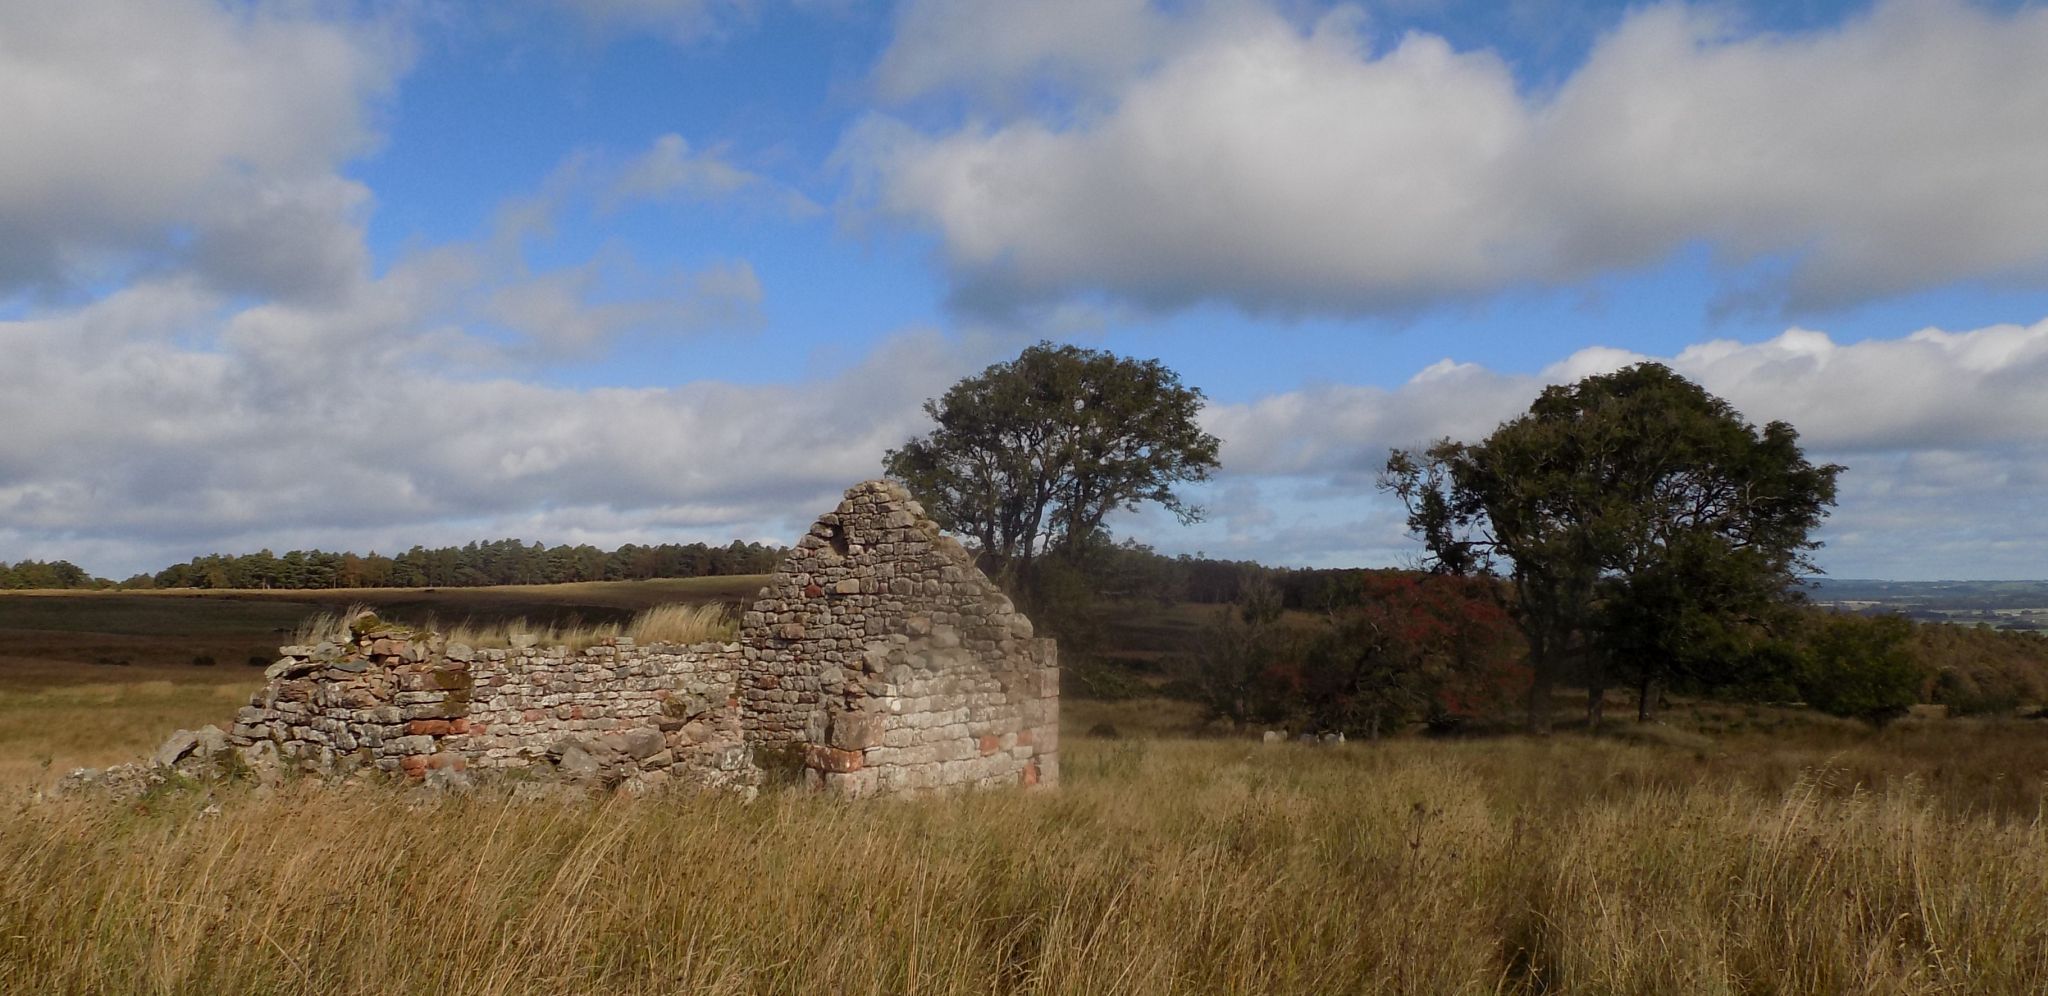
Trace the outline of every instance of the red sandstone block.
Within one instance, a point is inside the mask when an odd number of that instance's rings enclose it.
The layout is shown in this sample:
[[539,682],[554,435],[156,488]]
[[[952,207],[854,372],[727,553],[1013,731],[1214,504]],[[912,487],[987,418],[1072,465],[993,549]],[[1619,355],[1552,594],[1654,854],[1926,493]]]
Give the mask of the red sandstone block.
[[435,769],[445,769],[457,771],[466,770],[466,761],[460,754],[443,754],[433,755],[429,757],[427,767]]
[[407,725],[407,735],[444,736],[451,732],[450,721],[437,719],[423,719],[410,721]]
[[466,734],[471,732],[472,728],[468,719],[464,718],[458,718],[449,722],[449,732],[453,734]]
[[1000,738],[991,734],[986,734],[979,737],[979,749],[981,754],[985,756],[993,754],[1000,749]]
[[804,590],[805,597],[815,598],[823,596],[824,592],[823,588],[815,583],[806,586]]
[[456,721],[467,725],[467,732],[474,735],[483,735],[487,730],[488,726],[484,723],[470,723],[467,719]]
[[1021,782],[1025,787],[1039,785],[1040,774],[1037,762],[1033,760],[1027,762],[1021,773]]
[[806,754],[806,763],[808,767],[819,771],[835,773],[848,773],[860,770],[864,765],[864,756],[860,751],[843,750],[820,745],[809,745]]
[[400,767],[407,776],[413,778],[423,778],[429,763],[429,757],[424,755],[409,755],[400,759]]
[[538,722],[543,720],[547,717],[545,711],[540,709],[528,709],[523,711],[522,716],[522,721],[527,722]]
[[1034,742],[1034,731],[1028,727],[1019,731],[1016,735],[1015,742],[1017,746],[1032,746]]

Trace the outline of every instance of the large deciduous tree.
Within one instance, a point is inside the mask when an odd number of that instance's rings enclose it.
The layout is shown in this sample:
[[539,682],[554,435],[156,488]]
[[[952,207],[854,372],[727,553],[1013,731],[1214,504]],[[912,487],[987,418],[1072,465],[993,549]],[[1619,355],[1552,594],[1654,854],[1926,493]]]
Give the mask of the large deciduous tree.
[[886,472],[906,483],[938,524],[976,539],[991,568],[1029,586],[1034,561],[1049,551],[1079,550],[1102,536],[1104,519],[1113,511],[1155,502],[1189,523],[1202,513],[1178,494],[1177,486],[1206,479],[1217,464],[1218,439],[1202,430],[1196,420],[1204,396],[1157,361],[1128,359],[1102,351],[1042,342],[961,382],[923,406],[936,428],[886,454]]
[[1716,659],[1731,657],[1741,628],[1761,623],[1771,606],[1784,602],[1799,572],[1810,570],[1811,532],[1833,504],[1839,467],[1807,462],[1791,426],[1780,421],[1756,428],[1724,401],[1661,365],[1646,363],[1544,390],[1527,413],[1503,424],[1479,444],[1441,442],[1421,453],[1395,451],[1381,483],[1407,503],[1410,527],[1425,542],[1433,568],[1451,573],[1485,573],[1506,565],[1534,672],[1530,704],[1531,728],[1547,729],[1550,694],[1566,658],[1583,654],[1589,678],[1589,719],[1596,720],[1609,673],[1623,672],[1639,681],[1647,708],[1659,681],[1678,672],[1703,677]]

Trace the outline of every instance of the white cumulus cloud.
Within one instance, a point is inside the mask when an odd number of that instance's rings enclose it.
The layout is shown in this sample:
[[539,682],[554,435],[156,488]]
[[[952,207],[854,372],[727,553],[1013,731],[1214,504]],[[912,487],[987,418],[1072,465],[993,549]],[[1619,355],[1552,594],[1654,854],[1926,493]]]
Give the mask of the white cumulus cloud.
[[1889,0],[1834,27],[1790,35],[1748,33],[1713,15],[1669,2],[1628,14],[1557,87],[1526,92],[1500,57],[1421,33],[1376,40],[1356,11],[1340,10],[1306,26],[1253,3],[1194,4],[1193,28],[1165,35],[1160,14],[1140,4],[1114,4],[1099,16],[1127,18],[1144,29],[1128,45],[1063,33],[1004,31],[1017,7],[983,3],[910,18],[881,68],[882,84],[908,93],[964,77],[961,67],[986,60],[993,80],[1072,63],[1109,87],[1045,113],[974,119],[943,131],[876,115],[850,133],[842,150],[869,209],[937,232],[965,303],[993,308],[1096,292],[1160,309],[1213,300],[1268,314],[1398,312],[1511,287],[1568,285],[1607,271],[1654,264],[1692,243],[1706,243],[1730,270],[1764,266],[1729,285],[1731,303],[1818,309],[1965,279],[2048,282],[2048,58],[2048,9],[1996,12],[1948,0]]
[[[301,295],[325,293],[361,268],[359,214],[368,192],[335,172],[344,161],[370,147],[377,137],[368,107],[391,88],[406,59],[401,35],[388,24],[333,20],[307,13],[307,5],[228,7],[205,0],[74,0],[0,5],[0,214],[0,296],[26,289],[63,290],[120,274],[141,259],[189,253],[201,273],[231,291]],[[285,267],[279,258],[305,260]]]
[[666,388],[568,388],[521,379],[510,366],[494,374],[413,362],[439,335],[489,356],[460,325],[435,331],[433,281],[402,271],[332,307],[239,306],[188,281],[140,284],[82,308],[0,323],[0,345],[17,360],[0,366],[0,518],[0,547],[14,557],[68,558],[109,574],[158,567],[199,553],[319,543],[362,549],[379,542],[474,538],[483,531],[547,528],[545,539],[574,535],[657,541],[676,539],[782,538],[850,483],[879,473],[882,453],[919,430],[918,403],[990,358],[984,349],[928,333],[904,332],[844,371],[783,383],[742,386],[705,378]]

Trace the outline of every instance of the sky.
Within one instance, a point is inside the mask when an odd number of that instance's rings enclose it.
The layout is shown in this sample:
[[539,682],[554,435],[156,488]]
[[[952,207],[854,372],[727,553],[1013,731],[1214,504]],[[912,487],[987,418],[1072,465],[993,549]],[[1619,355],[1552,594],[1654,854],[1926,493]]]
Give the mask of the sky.
[[1751,421],[1789,420],[1812,458],[1846,466],[1815,560],[1831,576],[1899,579],[2048,578],[2048,5],[1949,1],[1628,4],[1531,0],[505,0],[497,3],[166,0],[0,1],[0,560],[65,559],[115,579],[206,554],[313,548],[386,551],[504,537],[555,543],[789,541],[848,485],[879,474],[883,452],[928,429],[922,402],[1041,339],[1159,360],[1208,397],[1203,423],[1225,442],[1215,479],[1191,489],[1202,523],[1141,510],[1112,528],[1161,550],[1299,566],[1407,566],[1421,553],[1374,479],[1390,448],[1481,437],[1553,384],[1656,359],[1732,402]]

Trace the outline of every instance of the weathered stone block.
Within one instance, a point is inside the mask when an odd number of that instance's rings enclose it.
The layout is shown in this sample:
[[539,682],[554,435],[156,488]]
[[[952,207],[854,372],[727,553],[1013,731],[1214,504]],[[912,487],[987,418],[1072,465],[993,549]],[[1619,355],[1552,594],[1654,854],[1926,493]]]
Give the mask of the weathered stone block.
[[883,713],[862,710],[858,711],[843,711],[832,714],[829,721],[828,742],[830,746],[844,750],[860,750],[880,745],[884,740],[886,717]]
[[861,752],[840,749],[823,745],[813,744],[806,749],[805,760],[807,767],[821,772],[842,773],[858,771],[865,765]]

